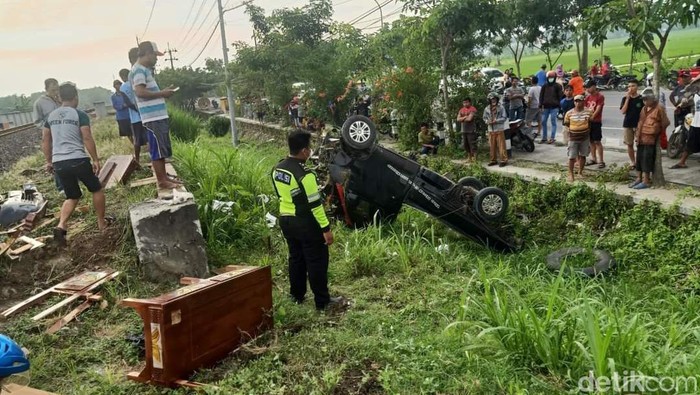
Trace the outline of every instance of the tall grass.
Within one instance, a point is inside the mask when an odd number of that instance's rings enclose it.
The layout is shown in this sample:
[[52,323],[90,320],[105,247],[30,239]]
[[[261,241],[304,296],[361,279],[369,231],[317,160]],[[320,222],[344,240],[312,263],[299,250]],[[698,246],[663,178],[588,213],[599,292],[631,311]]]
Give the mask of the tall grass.
[[184,142],[194,142],[199,134],[202,124],[199,118],[194,116],[189,113],[174,106],[168,105],[168,112],[170,131],[172,136]]

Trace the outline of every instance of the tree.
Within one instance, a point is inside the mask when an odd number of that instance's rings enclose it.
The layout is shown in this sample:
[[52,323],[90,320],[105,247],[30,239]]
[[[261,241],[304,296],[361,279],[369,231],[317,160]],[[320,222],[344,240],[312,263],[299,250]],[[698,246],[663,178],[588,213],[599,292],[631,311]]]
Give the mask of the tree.
[[496,31],[493,41],[493,45],[503,48],[507,47],[512,54],[518,76],[522,75],[521,65],[521,60],[528,45],[535,41],[536,37],[532,36],[525,23],[528,17],[529,6],[524,0],[506,0],[498,3],[498,17],[491,20]]
[[570,7],[568,2],[557,0],[530,0],[527,7],[526,16],[522,21],[526,30],[526,36],[530,41],[534,47],[538,49],[545,54],[550,69],[553,69],[556,64],[563,53],[571,47],[571,38],[572,32],[569,24],[561,22],[570,19],[571,13]]
[[[614,0],[607,3],[605,7],[592,7],[587,9],[586,16],[586,25],[593,38],[594,44],[602,44],[607,37],[608,32],[619,29],[628,33],[629,37],[626,43],[634,48],[642,48],[652,60],[654,70],[653,83],[655,94],[659,97],[661,61],[670,33],[673,29],[697,24],[700,17],[700,5],[697,1],[679,0]],[[657,151],[654,175],[654,182],[658,187],[665,184],[661,162],[661,155],[660,148],[657,142]]]
[[162,69],[156,76],[159,85],[164,87],[171,86],[177,86],[181,88],[169,100],[187,110],[194,111],[196,102],[204,94],[215,89],[219,84],[221,80],[217,75],[207,70],[199,68],[193,69],[190,67],[184,67],[173,69]]
[[[425,16],[422,24],[422,28],[418,33],[418,38],[434,43],[440,50],[440,70],[442,86],[449,87],[448,78],[458,60],[461,64],[467,60],[472,60],[478,57],[477,50],[486,44],[487,33],[493,31],[493,22],[499,15],[495,0],[488,1],[466,0],[444,0],[440,1],[430,0],[410,0],[405,3],[407,8]],[[447,121],[449,136],[448,141],[454,138],[454,131],[450,114],[444,114]],[[448,89],[443,89],[443,100],[445,112],[449,107],[449,96]]]

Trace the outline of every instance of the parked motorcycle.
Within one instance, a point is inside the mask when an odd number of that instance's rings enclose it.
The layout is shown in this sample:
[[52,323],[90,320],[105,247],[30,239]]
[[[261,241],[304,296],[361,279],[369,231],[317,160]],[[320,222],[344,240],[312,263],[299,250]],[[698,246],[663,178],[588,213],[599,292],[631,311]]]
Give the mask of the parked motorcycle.
[[668,142],[667,153],[670,158],[675,159],[681,156],[681,154],[684,150],[687,142],[690,126],[693,120],[693,114],[689,113],[684,117],[684,122],[675,128],[670,136],[669,135]]
[[532,132],[532,128],[525,124],[524,120],[520,119],[516,119],[516,120],[509,122],[509,129],[507,132],[510,137],[512,147],[515,148],[521,149],[526,152],[533,152],[535,148],[535,137]]

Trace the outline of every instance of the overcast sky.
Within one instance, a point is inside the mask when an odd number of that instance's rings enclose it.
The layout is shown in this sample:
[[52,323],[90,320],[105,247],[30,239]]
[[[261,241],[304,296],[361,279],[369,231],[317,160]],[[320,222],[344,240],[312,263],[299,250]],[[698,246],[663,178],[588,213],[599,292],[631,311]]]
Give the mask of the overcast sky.
[[[127,51],[136,44],[136,38],[155,41],[161,50],[167,49],[167,45],[177,49],[175,67],[187,65],[193,62],[212,32],[218,14],[215,7],[216,0],[156,0],[153,15],[147,30],[144,35],[153,0],[0,0],[0,96],[30,93],[43,90],[43,79],[50,77],[63,81],[73,81],[81,88],[101,86],[111,89],[112,82],[120,69],[128,66]],[[242,7],[225,14],[227,39],[228,43],[240,40],[251,42],[251,27]],[[334,0],[335,20],[348,22],[377,7],[374,0]],[[217,30],[206,49],[192,67],[203,66],[207,57],[222,58],[221,37]],[[253,0],[255,4],[265,9],[268,14],[274,9],[299,7],[308,3],[304,0]],[[369,27],[365,32],[374,31],[379,24],[379,11],[375,12],[355,24],[359,28]],[[401,5],[392,0],[382,7],[386,22],[397,18]],[[239,4],[242,0],[222,0],[227,9]],[[159,62],[167,62],[161,57]]]

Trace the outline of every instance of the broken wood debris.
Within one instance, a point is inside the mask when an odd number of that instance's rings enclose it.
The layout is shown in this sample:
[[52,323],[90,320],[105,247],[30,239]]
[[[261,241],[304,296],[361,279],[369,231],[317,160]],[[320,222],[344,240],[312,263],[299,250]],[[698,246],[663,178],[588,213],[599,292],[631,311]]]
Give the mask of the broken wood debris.
[[100,172],[99,176],[98,176],[103,186],[107,189],[111,188],[118,184],[126,184],[128,180],[139,165],[131,155],[116,155],[109,158]]
[[42,302],[51,296],[56,295],[68,295],[68,297],[32,317],[33,321],[37,321],[47,317],[64,307],[80,299],[86,299],[83,303],[71,311],[63,317],[58,319],[47,329],[47,333],[54,333],[76,318],[81,313],[91,306],[94,303],[102,301],[102,296],[93,292],[107,282],[119,276],[120,272],[109,270],[96,272],[94,271],[86,271],[37,294],[19,303],[0,313],[0,316],[7,318],[14,314],[19,313]]

